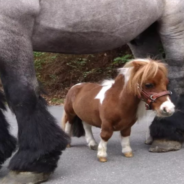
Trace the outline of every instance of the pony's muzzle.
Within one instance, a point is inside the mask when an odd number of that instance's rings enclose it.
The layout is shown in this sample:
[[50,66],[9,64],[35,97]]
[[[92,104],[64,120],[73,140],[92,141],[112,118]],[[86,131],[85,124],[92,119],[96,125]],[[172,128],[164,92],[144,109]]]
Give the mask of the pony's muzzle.
[[160,116],[164,117],[167,117],[173,115],[175,111],[175,105],[173,104],[169,98],[168,99],[168,100],[162,103],[162,105],[160,107],[160,114],[159,112]]

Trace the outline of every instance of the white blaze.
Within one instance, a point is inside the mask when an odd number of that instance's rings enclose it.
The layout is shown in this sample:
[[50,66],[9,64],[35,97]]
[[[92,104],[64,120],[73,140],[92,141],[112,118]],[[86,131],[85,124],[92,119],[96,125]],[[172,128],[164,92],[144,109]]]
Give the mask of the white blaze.
[[171,101],[169,97],[167,97],[167,101],[163,102],[160,107],[161,112],[162,111],[166,111],[166,113],[173,114],[175,111],[175,106]]

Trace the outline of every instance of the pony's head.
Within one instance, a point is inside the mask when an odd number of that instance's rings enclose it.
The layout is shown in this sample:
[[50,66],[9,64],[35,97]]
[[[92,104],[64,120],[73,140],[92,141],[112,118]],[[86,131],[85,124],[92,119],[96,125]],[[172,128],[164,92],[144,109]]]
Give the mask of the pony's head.
[[167,69],[165,65],[163,63],[149,59],[134,59],[127,63],[124,67],[124,74],[128,76],[124,76],[128,79],[127,80],[125,79],[127,89],[129,93],[133,93],[136,97],[137,96],[146,102],[147,108],[147,109],[151,109],[156,111],[157,116],[162,117],[166,117],[172,115],[175,111],[175,107],[173,103],[171,102],[170,97],[171,92],[167,91],[168,80],[167,75]]

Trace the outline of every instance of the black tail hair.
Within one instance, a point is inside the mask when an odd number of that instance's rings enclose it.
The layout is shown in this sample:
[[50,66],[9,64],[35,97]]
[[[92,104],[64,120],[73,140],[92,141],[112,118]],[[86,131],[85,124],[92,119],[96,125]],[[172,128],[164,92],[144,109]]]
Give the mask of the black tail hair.
[[76,115],[72,122],[72,135],[75,137],[81,137],[85,135],[84,126],[83,128],[82,120],[77,116]]

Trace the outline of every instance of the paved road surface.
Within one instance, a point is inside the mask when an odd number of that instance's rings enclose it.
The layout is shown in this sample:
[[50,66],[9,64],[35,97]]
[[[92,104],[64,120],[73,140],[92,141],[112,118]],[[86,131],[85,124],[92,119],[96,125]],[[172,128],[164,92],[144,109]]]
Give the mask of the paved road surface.
[[[46,184],[180,184],[184,183],[184,148],[179,151],[159,154],[157,153],[149,153],[148,150],[149,146],[144,144],[146,128],[146,123],[140,123],[133,126],[131,141],[131,145],[133,149],[134,154],[134,158],[126,158],[121,155],[120,137],[118,133],[115,133],[109,142],[108,147],[108,162],[104,163],[98,162],[96,156],[96,152],[89,149],[86,145],[84,138],[72,138],[72,147],[67,149],[62,155],[58,165],[57,169],[50,179]],[[11,131],[15,136],[17,132],[17,128],[16,121],[13,115],[9,112],[7,112],[6,115],[11,125]],[[57,118],[59,123],[62,115],[62,106],[55,106],[50,108],[51,113]],[[2,177],[6,174],[8,170],[6,168],[8,160],[4,165],[0,172],[0,177]],[[95,128],[93,129],[96,140],[99,141],[99,136],[100,130]]]

